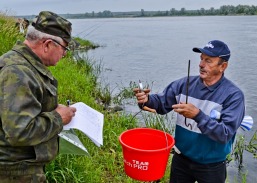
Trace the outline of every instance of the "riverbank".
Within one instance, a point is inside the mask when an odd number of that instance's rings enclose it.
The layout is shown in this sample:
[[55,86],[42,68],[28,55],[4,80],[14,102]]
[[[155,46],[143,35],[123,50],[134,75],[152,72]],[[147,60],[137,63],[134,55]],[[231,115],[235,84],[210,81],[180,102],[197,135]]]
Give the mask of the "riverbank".
[[[104,140],[104,145],[99,148],[94,145],[91,140],[84,135],[78,132],[79,136],[83,143],[89,151],[90,156],[60,155],[56,158],[56,160],[46,166],[46,174],[49,182],[68,182],[66,183],[75,182],[95,183],[108,182],[119,182],[123,183],[138,182],[131,179],[124,173],[123,166],[123,159],[121,147],[118,141],[119,135],[125,130],[137,127],[137,120],[132,116],[123,112],[110,113],[109,111],[105,110],[104,106],[99,104],[96,99],[101,98],[102,101],[105,98],[109,98],[109,91],[101,88],[100,83],[97,82],[98,73],[101,72],[101,67],[92,60],[84,59],[74,59],[73,55],[70,52],[66,57],[61,60],[56,67],[51,67],[50,69],[59,82],[58,92],[59,98],[59,103],[65,104],[67,99],[70,99],[72,103],[81,101],[104,114],[104,130],[103,134]],[[168,182],[169,171],[169,167],[168,165],[165,176],[160,182]],[[150,126],[154,126],[153,122],[157,121],[153,118],[149,118]],[[12,44],[8,46],[3,45],[7,50],[11,48]],[[4,42],[9,42],[9,38],[3,38]],[[18,37],[12,37],[13,41]]]
[[[87,137],[78,131],[76,131],[82,142],[89,152],[90,156],[66,155],[61,154],[52,162],[46,166],[46,172],[47,180],[52,183],[56,182],[71,183],[90,183],[113,182],[131,183],[139,181],[133,180],[126,175],[123,170],[123,158],[121,146],[118,140],[120,134],[127,129],[135,128],[137,125],[136,119],[129,115],[119,112],[112,113],[104,109],[103,105],[97,103],[96,100],[102,93],[100,85],[97,81],[97,76],[100,71],[100,66],[89,60],[74,60],[72,53],[70,53],[58,63],[57,66],[49,68],[58,81],[58,97],[59,103],[66,104],[66,100],[70,99],[72,103],[79,102],[83,102],[95,109],[104,114],[104,125],[103,132],[104,144],[99,148]],[[24,37],[19,34],[13,25],[15,20],[9,17],[1,16],[0,19],[1,28],[0,35],[1,40],[3,40],[0,49],[0,53],[2,54],[11,49],[17,39],[24,39]],[[163,180],[166,183],[168,179],[168,173]],[[13,31],[13,34],[7,34],[9,33]]]

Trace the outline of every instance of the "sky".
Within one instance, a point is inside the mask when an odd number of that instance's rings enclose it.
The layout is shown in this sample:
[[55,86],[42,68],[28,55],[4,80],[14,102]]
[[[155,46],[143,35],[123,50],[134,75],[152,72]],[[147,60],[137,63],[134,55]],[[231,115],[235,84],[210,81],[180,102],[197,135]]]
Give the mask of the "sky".
[[30,0],[1,0],[0,5],[0,12],[8,13],[8,15],[35,15],[44,10],[52,11],[58,14],[62,14],[69,13],[71,14],[76,13],[91,13],[92,11],[97,12],[108,10],[113,12],[138,11],[142,9],[145,11],[162,11],[169,10],[172,8],[179,10],[184,7],[187,10],[195,10],[203,8],[208,9],[212,7],[216,9],[223,5],[232,5],[236,6],[240,4],[243,5],[252,5],[257,6],[257,0],[71,0],[46,0],[42,1]]

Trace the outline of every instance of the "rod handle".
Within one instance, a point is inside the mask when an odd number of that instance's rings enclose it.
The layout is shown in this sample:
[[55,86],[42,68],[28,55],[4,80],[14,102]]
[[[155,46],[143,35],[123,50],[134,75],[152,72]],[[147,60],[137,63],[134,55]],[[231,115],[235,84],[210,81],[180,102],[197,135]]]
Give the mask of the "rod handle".
[[154,113],[156,113],[156,110],[148,107],[146,105],[145,107],[144,105],[143,110],[148,111]]

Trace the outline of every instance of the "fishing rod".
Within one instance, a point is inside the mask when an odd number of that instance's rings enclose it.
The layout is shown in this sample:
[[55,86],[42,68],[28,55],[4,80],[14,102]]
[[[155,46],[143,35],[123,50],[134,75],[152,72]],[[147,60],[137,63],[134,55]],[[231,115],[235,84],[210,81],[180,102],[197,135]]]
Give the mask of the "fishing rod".
[[[190,59],[188,62],[188,72],[187,76],[186,91],[186,105],[188,102],[188,94],[190,79],[189,80],[190,74]],[[190,126],[191,131],[192,130],[192,126],[189,122],[187,125],[186,119],[187,119],[185,116],[185,126],[188,127]]]

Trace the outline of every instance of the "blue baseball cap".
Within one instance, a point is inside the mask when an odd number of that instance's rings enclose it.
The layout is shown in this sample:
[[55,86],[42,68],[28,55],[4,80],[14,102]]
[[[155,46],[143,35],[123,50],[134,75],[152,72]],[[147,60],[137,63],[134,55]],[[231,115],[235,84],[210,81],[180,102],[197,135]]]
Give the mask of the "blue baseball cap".
[[212,57],[219,57],[227,61],[229,60],[230,56],[230,51],[228,47],[224,42],[218,40],[215,40],[208,42],[208,44],[203,47],[205,48],[196,48],[196,47],[192,49],[194,52],[201,53],[205,54]]

